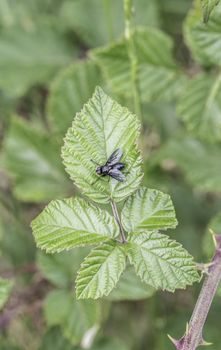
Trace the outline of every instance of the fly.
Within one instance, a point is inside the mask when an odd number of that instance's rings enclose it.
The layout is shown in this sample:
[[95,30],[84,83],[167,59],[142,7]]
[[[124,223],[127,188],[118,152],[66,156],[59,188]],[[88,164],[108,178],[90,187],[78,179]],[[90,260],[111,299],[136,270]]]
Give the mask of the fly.
[[97,175],[102,176],[107,176],[107,175],[115,179],[120,182],[122,182],[126,180],[126,179],[125,175],[120,171],[125,167],[125,164],[119,161],[122,158],[123,154],[122,150],[119,148],[113,152],[104,165],[100,165],[95,162],[92,159],[92,163],[93,162],[99,166],[96,168],[96,171]]

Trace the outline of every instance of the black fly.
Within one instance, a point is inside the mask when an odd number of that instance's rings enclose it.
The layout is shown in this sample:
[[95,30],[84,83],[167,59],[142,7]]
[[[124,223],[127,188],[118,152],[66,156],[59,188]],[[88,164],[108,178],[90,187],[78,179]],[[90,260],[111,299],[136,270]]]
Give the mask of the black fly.
[[[125,176],[121,171],[125,166],[125,164],[120,162],[119,162],[123,155],[123,153],[121,149],[119,148],[113,152],[105,164],[101,166],[100,164],[96,169],[96,173],[101,176],[107,176],[107,175],[115,179],[120,182],[126,181],[125,180]],[[95,163],[93,160],[91,161],[98,165],[99,164]]]

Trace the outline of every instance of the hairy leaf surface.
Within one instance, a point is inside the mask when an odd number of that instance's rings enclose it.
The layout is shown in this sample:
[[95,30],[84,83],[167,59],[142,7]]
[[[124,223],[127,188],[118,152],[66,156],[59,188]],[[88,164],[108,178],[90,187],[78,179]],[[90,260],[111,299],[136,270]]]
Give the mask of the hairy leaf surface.
[[142,187],[134,194],[127,199],[123,208],[122,213],[122,223],[125,229],[130,232],[144,229],[151,230],[163,230],[176,227],[177,223],[175,212],[170,196],[159,191]]
[[53,129],[58,132],[64,134],[70,125],[75,114],[81,110],[82,106],[91,96],[95,89],[96,85],[100,85],[102,80],[100,72],[97,66],[93,62],[87,61],[83,61],[74,63],[59,74],[51,85],[51,89],[47,104],[47,112],[50,123]]
[[[97,88],[93,96],[84,107],[81,112],[77,114],[70,129],[69,129],[65,138],[65,143],[62,151],[62,155],[66,169],[70,176],[86,195],[97,202],[105,203],[112,199],[117,202],[123,200],[137,189],[141,181],[142,176],[141,165],[141,158],[136,145],[139,134],[140,125],[134,115],[114,101],[103,92],[101,88]],[[96,170],[97,166],[90,159],[103,166],[109,157],[117,148],[121,148],[123,152],[123,157],[121,161],[125,164],[126,181],[122,182],[107,177],[98,177]]]
[[177,109],[177,113],[185,123],[188,129],[198,136],[209,141],[221,141],[221,74],[216,77],[206,74],[201,74],[195,78],[189,81],[189,82],[182,94]]
[[134,265],[136,273],[141,279],[143,281],[157,289],[158,288],[164,290],[173,291],[178,288],[182,288],[182,289],[196,281],[198,281],[199,277],[193,259],[183,247],[178,243],[169,239],[168,237],[157,232],[138,232],[130,235],[129,240],[128,254],[130,262]]
[[[141,97],[143,101],[158,100],[169,100],[175,97],[180,89],[184,80],[182,75],[175,63],[172,57],[173,44],[169,37],[160,31],[152,28],[144,29],[143,28],[137,30],[134,35],[134,39],[136,44],[136,49],[138,61],[138,74],[140,91]],[[116,93],[129,97],[132,97],[132,88],[130,68],[130,61],[128,53],[127,44],[125,39],[120,42],[100,49],[96,49],[91,52],[91,56],[97,61],[103,71],[106,78],[107,82]]]
[[79,246],[83,246],[102,242],[112,237],[117,237],[119,234],[119,229],[113,217],[107,212],[79,198],[71,198],[69,199],[52,201],[37,218],[32,221],[32,227],[37,246],[51,253],[67,250]]
[[84,299],[91,298],[96,299],[103,296],[107,296],[112,290],[114,288],[126,266],[126,255],[124,247],[116,242],[112,241],[108,241],[93,249],[89,255],[84,260],[78,273],[78,276],[76,282],[76,294],[78,299]]

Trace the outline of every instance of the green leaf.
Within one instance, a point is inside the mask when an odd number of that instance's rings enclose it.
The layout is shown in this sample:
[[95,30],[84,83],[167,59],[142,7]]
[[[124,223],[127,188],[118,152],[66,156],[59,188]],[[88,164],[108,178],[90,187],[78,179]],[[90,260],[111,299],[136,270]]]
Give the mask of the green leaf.
[[13,286],[12,281],[5,279],[4,279],[0,277],[0,310],[1,310],[7,301],[8,299]]
[[207,66],[216,65],[220,65],[221,59],[221,5],[217,6],[217,9],[211,14],[209,22],[206,25],[202,22],[200,10],[196,2],[195,8],[188,14],[184,29],[185,37],[187,44],[190,48],[195,59],[201,64]]
[[168,143],[156,156],[155,162],[161,163],[163,167],[169,161],[173,160],[184,172],[189,183],[193,185],[196,188],[204,192],[208,191],[221,192],[221,180],[220,176],[221,170],[220,157],[221,149],[220,145],[206,144],[191,138],[177,138]]
[[26,201],[39,202],[49,200],[56,196],[65,195],[68,191],[70,185],[63,169],[59,155],[60,146],[50,137],[36,128],[28,122],[18,118],[13,118],[11,122],[10,128],[4,142],[3,157],[4,166],[13,179],[14,189],[14,194],[19,200]]
[[[141,158],[137,148],[137,141],[139,134],[140,125],[134,115],[114,101],[103,92],[101,88],[96,88],[94,95],[84,107],[82,111],[76,115],[71,128],[69,129],[65,138],[65,143],[62,151],[62,155],[66,169],[72,180],[74,180],[77,186],[81,188],[86,195],[97,202],[106,203],[111,199],[118,202],[124,199],[137,189],[141,181],[142,176],[141,165]],[[107,160],[110,156],[117,148],[121,148],[123,152],[122,162],[126,164],[126,181],[122,182],[106,177],[99,177],[96,173],[96,168],[91,159],[100,164],[105,164]]]
[[66,65],[71,59],[76,50],[68,43],[64,35],[63,35],[56,29],[43,22],[37,27],[26,30],[16,27],[2,31],[0,37],[0,69],[1,73],[0,78],[0,87],[10,95],[17,96],[23,95],[31,85],[47,82],[59,68]]
[[112,301],[133,300],[140,300],[152,297],[156,291],[153,287],[149,286],[141,281],[139,277],[136,274],[133,268],[134,267],[129,266],[122,275],[115,289],[108,295],[107,299]]
[[201,0],[201,4],[203,13],[203,16],[204,22],[208,22],[209,18],[209,17],[211,13],[215,7],[219,2],[221,0]]
[[185,123],[188,129],[196,135],[208,141],[221,141],[221,75],[214,77],[208,74],[200,74],[195,78],[190,80],[182,94],[177,107],[177,113]]
[[199,280],[199,276],[192,258],[184,248],[178,243],[169,239],[168,237],[157,232],[137,232],[127,237],[129,238],[128,255],[130,262],[134,265],[137,275],[140,276],[141,280],[157,289],[167,290],[173,292],[175,289],[180,288],[184,289],[188,285],[190,285]]
[[57,325],[62,325],[67,317],[71,308],[72,308],[75,301],[74,301],[73,297],[70,298],[69,294],[66,290],[62,289],[63,290],[54,290],[49,293],[46,298],[44,302],[44,314],[47,324],[49,327]]
[[126,266],[126,255],[124,247],[116,242],[112,241],[108,241],[93,249],[89,255],[85,259],[82,264],[77,276],[76,285],[76,295],[78,299],[84,299],[91,298],[96,299],[103,296],[107,296],[112,290],[114,288]]
[[79,344],[86,335],[88,331],[89,333],[93,329],[95,333],[98,331],[101,320],[101,309],[99,303],[86,300],[82,300],[78,301],[74,299],[70,292],[63,290],[55,290],[50,292],[46,298],[44,308],[46,320],[49,327],[57,325],[61,327],[64,337],[68,339],[73,345]]
[[33,220],[31,225],[37,246],[51,253],[58,252],[71,249],[75,247],[99,243],[111,238],[117,237],[119,234],[119,228],[114,219],[109,213],[87,202],[80,198],[69,198],[71,199],[58,200],[52,201],[43,211],[38,217]]
[[93,92],[96,85],[100,85],[102,80],[100,72],[97,66],[92,61],[82,61],[75,63],[65,69],[59,74],[51,85],[50,93],[47,104],[47,114],[51,125],[54,130],[63,134],[64,134],[71,123],[75,114],[81,110],[83,104],[89,99]]
[[[172,56],[173,45],[171,39],[161,31],[153,28],[144,29],[139,28],[134,34],[139,69],[138,70],[138,75],[141,98],[143,101],[158,100],[170,100],[176,96],[183,85],[184,79],[181,73],[175,63]],[[130,68],[130,60],[128,54],[127,44],[125,39],[116,44],[112,44],[106,47],[96,49],[91,51],[91,55],[98,63],[103,71],[108,84],[115,93],[131,98],[132,96],[132,86]]]
[[126,231],[137,231],[145,229],[150,230],[164,230],[176,227],[177,223],[175,212],[170,196],[159,191],[142,187],[134,194],[127,199],[123,208],[122,213],[122,223]]
[[84,247],[76,248],[75,247],[74,251],[70,251],[52,255],[50,254],[46,254],[38,250],[37,257],[37,265],[44,277],[48,279],[51,283],[58,287],[63,288],[67,288],[71,286],[73,282],[73,276],[75,276],[79,268],[82,261],[89,252],[89,248]]

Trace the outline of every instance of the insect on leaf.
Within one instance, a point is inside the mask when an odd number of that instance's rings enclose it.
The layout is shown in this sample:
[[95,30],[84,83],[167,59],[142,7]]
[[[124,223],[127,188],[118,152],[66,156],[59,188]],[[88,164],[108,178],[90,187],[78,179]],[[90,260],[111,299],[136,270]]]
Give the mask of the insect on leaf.
[[[105,94],[102,89],[98,87],[89,102],[85,104],[81,112],[77,114],[73,122],[72,126],[67,133],[62,151],[62,155],[66,169],[72,179],[75,183],[87,196],[96,201],[102,203],[107,203],[111,198],[117,202],[124,199],[135,191],[138,187],[142,178],[141,161],[141,157],[137,148],[137,141],[139,134],[140,125],[135,115],[131,114],[128,109],[122,107]],[[90,159],[101,165],[104,165],[113,152],[119,148],[123,151],[123,156],[121,160],[125,165],[125,181],[120,182],[107,176],[98,178],[96,171],[97,166]]]

